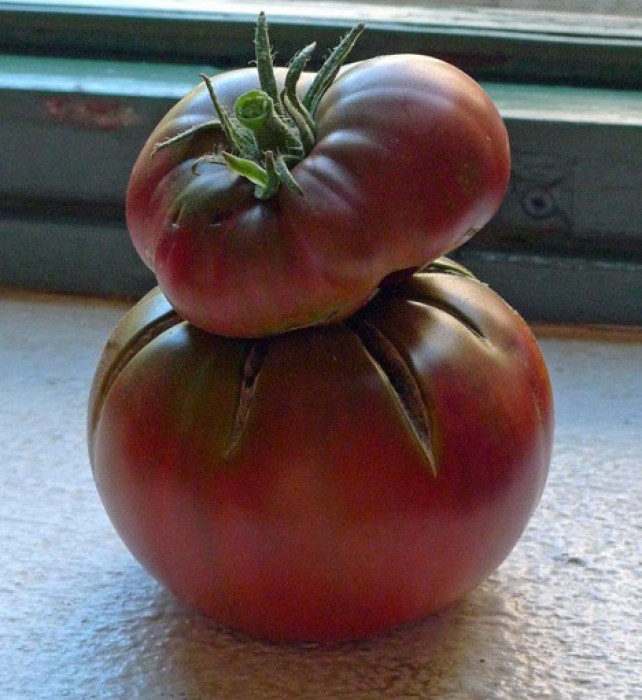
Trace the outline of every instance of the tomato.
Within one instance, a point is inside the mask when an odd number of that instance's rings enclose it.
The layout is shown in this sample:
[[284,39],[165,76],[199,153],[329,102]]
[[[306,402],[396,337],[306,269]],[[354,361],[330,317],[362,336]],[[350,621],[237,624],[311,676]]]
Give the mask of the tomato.
[[[346,65],[306,115],[313,118],[313,141],[285,151],[289,186],[257,197],[254,183],[230,169],[234,149],[226,135],[212,128],[214,92],[225,114],[240,114],[239,100],[263,94],[245,110],[248,123],[265,101],[264,82],[256,68],[229,71],[201,84],[171,109],[150,136],[133,169],[127,195],[127,222],[136,251],[153,271],[164,294],[181,316],[204,330],[227,336],[256,337],[345,318],[365,303],[388,276],[400,270],[415,269],[464,243],[495,214],[505,193],[511,168],[507,131],[495,106],[478,83],[450,64],[422,55],[391,55]],[[297,78],[295,94],[303,101],[314,85],[315,74],[304,71]],[[273,103],[279,102],[289,71],[271,67],[275,82]],[[266,159],[265,148],[257,157]]]
[[493,291],[453,264],[441,260],[403,282],[382,288],[367,305],[348,320],[255,340],[222,337],[204,332],[180,318],[157,288],[133,307],[119,323],[106,346],[93,383],[89,419],[90,454],[97,488],[118,533],[144,567],[185,602],[224,624],[266,639],[332,642],[362,638],[429,614],[461,598],[484,580],[511,552],[541,497],[550,461],[553,427],[551,388],[543,358],[526,323]]

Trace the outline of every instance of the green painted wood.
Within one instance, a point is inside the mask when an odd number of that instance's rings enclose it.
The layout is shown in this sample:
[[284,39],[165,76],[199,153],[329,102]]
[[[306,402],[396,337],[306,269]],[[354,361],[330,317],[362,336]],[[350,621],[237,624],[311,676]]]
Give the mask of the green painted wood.
[[0,135],[3,146],[3,156],[0,160],[0,190],[4,210],[47,206],[51,203],[122,207],[125,188],[135,158],[153,128],[173,104],[198,83],[200,72],[213,73],[215,69],[208,66],[185,66],[14,56],[0,56]]
[[[642,326],[642,305],[639,300],[642,281],[642,262],[636,261],[474,250],[466,246],[453,256],[473,271],[478,277],[506,299],[518,312],[531,322],[619,325]],[[155,285],[154,278],[134,252],[123,224],[91,223],[79,220],[22,220],[0,219],[0,285],[42,291],[139,298]]]
[[[124,196],[131,167],[146,138],[161,117],[197,80],[204,66],[13,56],[0,57],[0,134],[4,156],[0,161],[0,285],[83,293],[138,296],[153,286],[153,278],[135,255],[123,222]],[[641,324],[639,294],[642,284],[642,169],[638,166],[642,145],[642,92],[591,88],[497,83],[484,83],[506,120],[513,149],[513,170],[509,192],[500,213],[462,252],[462,259],[528,317],[535,320]]]
[[4,286],[50,292],[87,294],[112,297],[139,298],[156,284],[152,274],[143,264],[133,248],[123,222],[105,221],[92,221],[72,216],[56,217],[26,216],[19,219],[5,215],[0,217],[0,286]]
[[152,62],[134,62],[57,57],[44,57],[18,54],[0,55],[0,88],[7,90],[76,93],[98,95],[111,95],[119,97],[138,97],[178,99],[200,81],[199,73],[215,74],[218,70],[210,64],[159,64]]
[[[587,83],[618,87],[642,86],[642,18],[600,18],[600,22],[547,13],[525,13],[494,10],[410,7],[393,4],[328,3],[320,2],[298,4],[294,14],[291,5],[278,6],[270,16],[272,40],[284,59],[314,38],[319,42],[321,56],[326,48],[335,44],[339,34],[356,21],[365,20],[369,27],[352,54],[357,59],[390,52],[416,52],[441,56],[465,69],[479,79]],[[84,3],[0,2],[0,52],[187,63],[210,63],[224,67],[246,64],[252,57],[252,34],[258,5],[216,2],[208,11],[187,2],[160,9],[139,9],[105,3]]]
[[503,297],[530,322],[636,326],[642,326],[642,304],[639,299],[642,286],[642,261],[556,255],[543,255],[507,252],[482,251],[465,248],[453,256]]

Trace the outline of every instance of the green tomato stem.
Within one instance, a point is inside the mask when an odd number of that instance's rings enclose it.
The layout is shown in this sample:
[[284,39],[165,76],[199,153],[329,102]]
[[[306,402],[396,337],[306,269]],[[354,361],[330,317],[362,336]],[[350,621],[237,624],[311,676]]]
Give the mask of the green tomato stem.
[[235,115],[241,124],[255,132],[260,129],[263,124],[274,117],[274,104],[272,99],[264,92],[260,90],[253,90],[239,97],[235,104],[234,109]]
[[244,128],[240,128],[231,118],[224,107],[219,101],[211,81],[204,73],[200,75],[205,84],[216,113],[220,121],[221,127],[232,149],[246,158],[257,160],[260,155],[255,141],[250,131]]
[[157,145],[156,151],[189,138],[205,129],[221,128],[229,147],[203,156],[196,161],[194,169],[201,163],[222,164],[254,184],[256,197],[266,199],[274,195],[282,185],[299,194],[303,194],[290,169],[310,153],[315,144],[316,126],[314,116],[320,101],[334,80],[364,27],[362,23],[350,30],[328,57],[303,96],[299,96],[298,83],[302,73],[315,48],[314,43],[305,47],[293,57],[286,74],[283,91],[279,92],[272,59],[272,52],[265,13],[260,12],[255,33],[255,50],[260,89],[250,91],[236,100],[231,114],[219,100],[212,82],[206,75],[201,75],[218,119],[191,128]]
[[268,94],[261,90],[253,90],[239,97],[234,106],[234,114],[239,123],[252,132],[259,151],[264,154],[270,151],[296,156],[303,157],[304,149],[297,129],[287,124],[285,120],[277,115],[274,102]]

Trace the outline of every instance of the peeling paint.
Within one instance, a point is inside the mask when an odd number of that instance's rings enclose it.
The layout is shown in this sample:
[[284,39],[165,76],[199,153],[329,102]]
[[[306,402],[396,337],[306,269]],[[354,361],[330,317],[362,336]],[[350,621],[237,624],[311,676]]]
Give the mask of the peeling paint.
[[68,96],[52,96],[44,99],[44,104],[48,117],[54,122],[82,129],[111,131],[136,125],[142,121],[136,113],[133,108],[117,100],[95,99],[86,99]]

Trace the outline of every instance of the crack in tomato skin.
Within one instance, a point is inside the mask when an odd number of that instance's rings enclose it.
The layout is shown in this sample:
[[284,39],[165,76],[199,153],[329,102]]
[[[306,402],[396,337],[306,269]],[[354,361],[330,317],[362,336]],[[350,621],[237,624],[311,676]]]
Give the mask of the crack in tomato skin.
[[436,478],[437,472],[431,445],[431,425],[421,389],[403,356],[380,328],[366,320],[356,317],[344,324],[356,333],[374,363],[390,383],[392,394],[397,401],[426,459],[427,468]]
[[243,372],[236,411],[234,417],[232,430],[225,456],[230,457],[243,434],[248,417],[252,407],[256,385],[258,381],[261,368],[266,360],[270,349],[270,343],[268,339],[261,339],[249,344],[249,349],[243,367]]

